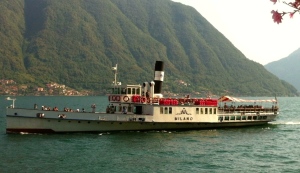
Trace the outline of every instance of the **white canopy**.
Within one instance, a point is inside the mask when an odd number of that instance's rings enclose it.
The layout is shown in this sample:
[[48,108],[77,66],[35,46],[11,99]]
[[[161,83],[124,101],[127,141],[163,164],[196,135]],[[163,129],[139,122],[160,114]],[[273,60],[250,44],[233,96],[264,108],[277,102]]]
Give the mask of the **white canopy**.
[[218,101],[221,102],[277,102],[277,101],[276,99],[262,100],[249,100],[237,98],[229,96],[223,96],[219,98]]

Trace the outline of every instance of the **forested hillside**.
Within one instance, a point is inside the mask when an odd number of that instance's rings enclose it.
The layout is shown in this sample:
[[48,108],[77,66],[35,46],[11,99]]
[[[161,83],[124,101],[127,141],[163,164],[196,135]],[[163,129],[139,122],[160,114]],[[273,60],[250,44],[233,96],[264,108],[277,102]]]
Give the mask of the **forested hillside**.
[[0,79],[12,79],[21,84],[42,86],[46,83],[51,81],[61,83],[77,89],[87,89],[100,90],[109,87],[113,80],[113,74],[111,67],[118,63],[118,79],[123,83],[134,84],[152,80],[155,60],[163,60],[165,64],[165,77],[164,90],[170,92],[210,92],[219,95],[229,92],[228,94],[249,96],[264,95],[296,95],[296,89],[267,71],[262,65],[248,59],[227,39],[193,8],[167,0],[47,0],[0,0],[0,7],[0,66],[1,72]]
[[300,67],[299,69],[300,63],[300,48],[292,53],[287,57],[267,64],[266,66],[265,64],[265,68],[272,73],[277,76],[281,79],[286,81],[293,85],[299,92],[300,90],[300,75],[299,77],[300,71]]

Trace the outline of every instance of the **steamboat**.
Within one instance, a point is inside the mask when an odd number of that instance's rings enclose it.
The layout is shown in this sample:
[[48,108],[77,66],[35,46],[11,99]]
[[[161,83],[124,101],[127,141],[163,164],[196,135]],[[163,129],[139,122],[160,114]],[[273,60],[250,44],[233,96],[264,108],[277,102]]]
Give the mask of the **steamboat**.
[[113,69],[115,74],[114,85],[112,88],[111,93],[107,95],[108,99],[107,109],[100,112],[95,112],[95,105],[92,105],[90,112],[79,110],[75,111],[41,108],[35,107],[31,109],[25,108],[16,108],[14,105],[15,99],[10,99],[14,103],[6,109],[6,118],[7,122],[6,133],[60,133],[83,132],[98,132],[121,131],[137,131],[160,130],[179,130],[202,129],[208,129],[262,125],[274,120],[280,114],[276,97],[269,100],[248,100],[227,96],[223,96],[219,98],[192,98],[188,96],[179,98],[167,98],[163,96],[161,91],[164,77],[164,63],[161,61],[156,61],[154,75],[154,80],[150,82],[145,82],[140,85],[118,85],[116,80],[117,70],[117,64]]

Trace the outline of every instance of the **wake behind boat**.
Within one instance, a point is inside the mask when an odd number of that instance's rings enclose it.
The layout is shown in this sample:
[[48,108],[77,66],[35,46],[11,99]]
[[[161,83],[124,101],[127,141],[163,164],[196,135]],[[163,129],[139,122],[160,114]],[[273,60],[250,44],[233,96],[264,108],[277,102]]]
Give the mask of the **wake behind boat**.
[[117,66],[113,68],[115,75],[114,85],[111,94],[107,94],[109,104],[104,112],[95,112],[95,105],[91,106],[92,112],[79,111],[71,111],[66,109],[62,111],[55,109],[49,110],[46,108],[39,109],[36,107],[33,109],[15,108],[15,99],[9,99],[13,101],[13,105],[7,108],[6,118],[7,122],[6,133],[19,133],[23,132],[34,133],[84,132],[130,131],[147,130],[177,130],[200,129],[208,129],[230,127],[237,127],[259,125],[266,124],[271,121],[274,121],[279,113],[277,99],[265,100],[248,100],[236,98],[228,96],[223,96],[218,99],[208,98],[190,98],[189,96],[182,98],[167,98],[163,97],[161,90],[164,77],[164,65],[162,61],[157,61],[155,67],[154,80],[150,82],[145,82],[141,85],[120,85],[116,80],[117,70]]

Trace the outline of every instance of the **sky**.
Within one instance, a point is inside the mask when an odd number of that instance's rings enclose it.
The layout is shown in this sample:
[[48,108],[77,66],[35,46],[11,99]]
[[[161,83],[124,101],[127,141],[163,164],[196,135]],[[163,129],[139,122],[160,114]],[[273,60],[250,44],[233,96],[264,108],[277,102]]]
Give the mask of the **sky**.
[[[193,7],[205,18],[220,32],[238,48],[247,58],[263,65],[279,60],[286,57],[295,51],[300,47],[300,14],[296,13],[292,19],[288,15],[284,16],[281,24],[274,23],[272,17],[271,10],[278,10],[279,13],[283,10],[290,12],[291,8],[281,2],[274,5],[270,0],[251,0],[247,1],[243,0],[173,0],[174,2],[178,2]],[[290,2],[289,0],[285,2]]]

